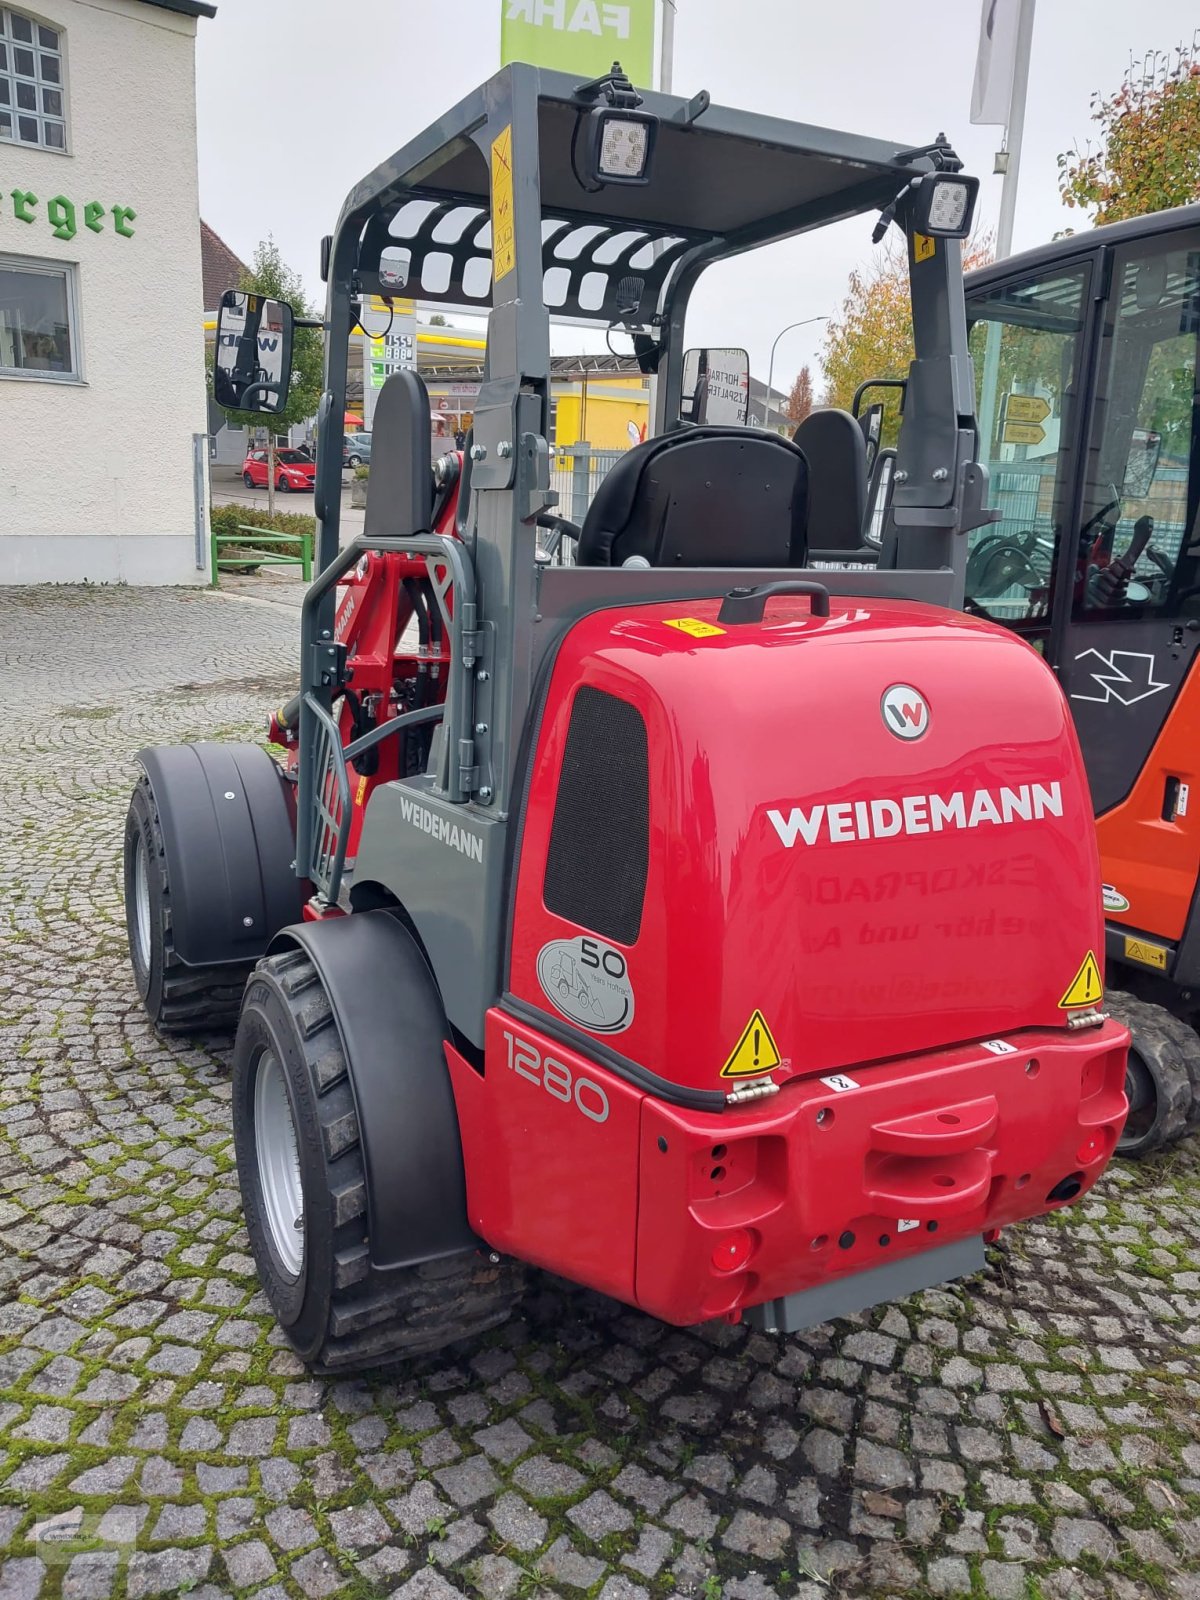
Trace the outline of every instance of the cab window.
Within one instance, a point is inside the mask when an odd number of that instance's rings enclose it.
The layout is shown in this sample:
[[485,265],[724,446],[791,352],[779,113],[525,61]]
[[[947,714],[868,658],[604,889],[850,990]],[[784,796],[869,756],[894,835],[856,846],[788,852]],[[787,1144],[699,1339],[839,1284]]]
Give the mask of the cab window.
[[1048,634],[1057,553],[1068,514],[1072,442],[1090,267],[1080,264],[1023,282],[1005,284],[969,300],[970,347],[976,378],[981,458],[990,476],[989,504],[1001,511],[1001,520],[971,532],[966,577],[967,607],[1033,635]]
[[1200,393],[1197,381],[1197,349],[1200,338],[1200,234],[1181,244],[1177,234],[1171,240],[1144,240],[1115,252],[1112,283],[1100,355],[1098,400],[1088,454],[1083,508],[1080,522],[1074,612],[1077,621],[1175,615],[1200,616]]

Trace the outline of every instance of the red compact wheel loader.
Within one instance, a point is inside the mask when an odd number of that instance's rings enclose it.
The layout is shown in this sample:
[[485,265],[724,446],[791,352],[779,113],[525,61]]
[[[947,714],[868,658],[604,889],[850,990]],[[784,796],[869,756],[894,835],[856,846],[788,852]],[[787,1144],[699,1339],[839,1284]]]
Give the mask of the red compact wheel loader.
[[[1064,696],[1042,659],[1005,629],[961,611],[968,531],[992,521],[978,452],[959,253],[976,190],[943,138],[916,149],[634,89],[618,70],[594,83],[514,64],[358,184],[325,246],[327,358],[316,489],[322,570],[302,605],[298,698],[271,719],[279,763],[253,744],[145,749],[126,834],[126,889],[133,973],[152,1020],[168,1030],[237,1024],[232,1111],[246,1221],[265,1292],[296,1351],[313,1366],[343,1370],[431,1350],[503,1320],[530,1266],[551,1270],[678,1325],[724,1317],[782,1333],[976,1271],[1001,1227],[1071,1203],[1100,1177],[1125,1121],[1126,1030],[1102,1011],[1100,874],[1087,784]],[[683,350],[688,297],[709,264],[839,219],[878,214],[907,238],[916,345],[892,499],[875,563],[861,562],[861,431],[839,411],[794,441],[747,427],[745,354]],[[365,296],[403,294],[487,313],[487,361],[468,446],[429,467],[430,401],[414,371],[396,371],[378,394],[365,531],[339,550],[338,516],[348,340]],[[656,433],[621,457],[578,526],[557,515],[550,485],[549,311],[625,333],[656,384]],[[270,416],[287,398],[291,308],[233,293],[220,311],[216,398]]]

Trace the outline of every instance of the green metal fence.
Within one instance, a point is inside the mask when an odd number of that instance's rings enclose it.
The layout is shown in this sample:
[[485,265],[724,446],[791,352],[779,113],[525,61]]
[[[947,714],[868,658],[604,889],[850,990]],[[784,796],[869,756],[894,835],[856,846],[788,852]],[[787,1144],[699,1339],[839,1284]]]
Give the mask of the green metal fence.
[[[274,533],[256,526],[239,524],[233,533],[218,532],[214,529],[211,534],[211,573],[213,587],[219,586],[220,570],[239,570],[266,565],[299,565],[305,582],[311,582],[313,569],[313,537],[311,533]],[[219,554],[222,547],[240,549],[242,553],[235,556]],[[277,550],[260,550],[261,546],[282,547]]]

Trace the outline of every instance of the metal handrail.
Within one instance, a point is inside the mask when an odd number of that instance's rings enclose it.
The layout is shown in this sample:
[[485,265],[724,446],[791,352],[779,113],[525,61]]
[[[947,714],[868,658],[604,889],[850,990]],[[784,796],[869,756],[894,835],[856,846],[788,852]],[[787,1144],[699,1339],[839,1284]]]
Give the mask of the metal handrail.
[[[324,899],[333,904],[340,889],[351,822],[347,761],[392,733],[417,724],[443,719],[447,730],[438,755],[437,789],[453,804],[467,803],[476,788],[473,725],[474,668],[479,652],[474,569],[463,543],[452,536],[422,533],[408,537],[356,538],[313,580],[301,607],[302,683],[297,828],[297,870],[312,881]],[[441,706],[420,708],[388,720],[345,748],[331,712],[334,685],[321,681],[320,660],[330,660],[336,644],[327,630],[318,629],[322,601],[363,555],[370,553],[402,552],[423,555],[451,645],[446,699]],[[329,740],[340,793],[345,786],[334,854],[325,861],[317,825],[321,799],[314,750],[321,730]]]

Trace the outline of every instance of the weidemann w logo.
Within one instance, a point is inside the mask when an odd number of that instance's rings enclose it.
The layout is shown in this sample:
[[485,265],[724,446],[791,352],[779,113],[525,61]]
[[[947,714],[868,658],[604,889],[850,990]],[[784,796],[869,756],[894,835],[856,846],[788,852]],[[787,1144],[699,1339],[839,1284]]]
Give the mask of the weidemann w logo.
[[924,734],[929,724],[929,708],[924,698],[917,690],[906,684],[896,684],[886,690],[881,701],[881,711],[885,726],[896,736],[906,739],[915,739]]

